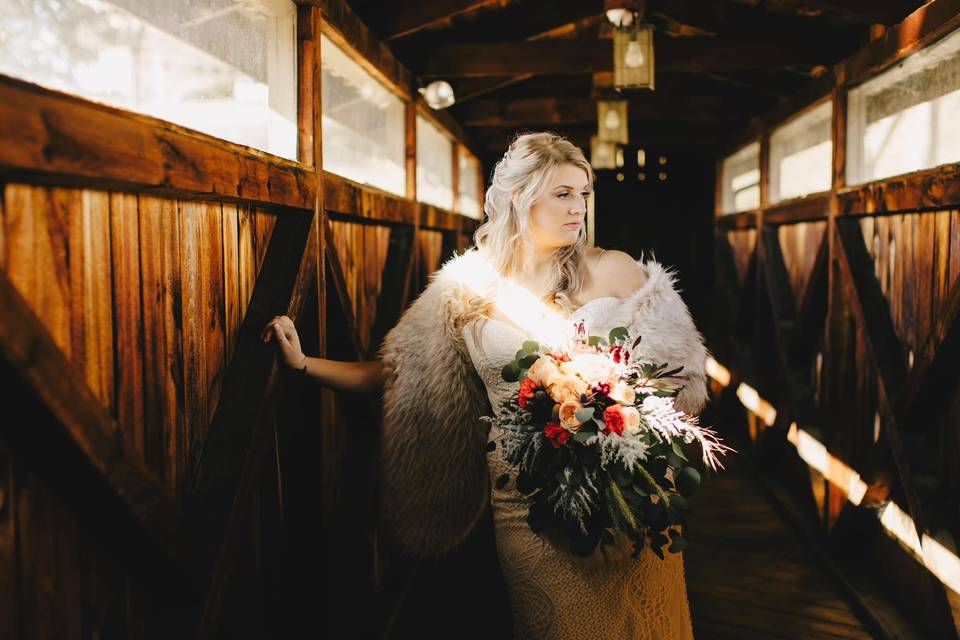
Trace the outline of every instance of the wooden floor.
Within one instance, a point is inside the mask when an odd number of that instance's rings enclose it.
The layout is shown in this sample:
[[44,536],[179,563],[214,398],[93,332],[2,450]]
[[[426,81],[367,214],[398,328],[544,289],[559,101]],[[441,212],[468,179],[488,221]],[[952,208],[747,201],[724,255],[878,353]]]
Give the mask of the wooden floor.
[[[702,490],[692,498],[688,532],[690,545],[685,554],[687,583],[696,640],[729,639],[741,640],[871,638],[811,551],[787,525],[737,455],[726,460],[727,470],[705,479]],[[489,509],[477,531],[460,550],[443,562],[423,562],[389,635],[390,640],[412,637],[456,637],[460,639],[510,639],[510,609],[494,549]]]
[[745,461],[737,462],[734,454],[727,463],[727,470],[705,479],[702,490],[691,501],[694,510],[689,517],[689,546],[685,554],[686,577],[696,640],[722,639],[823,638],[871,638],[826,572],[821,568],[812,552],[785,523],[749,472]]

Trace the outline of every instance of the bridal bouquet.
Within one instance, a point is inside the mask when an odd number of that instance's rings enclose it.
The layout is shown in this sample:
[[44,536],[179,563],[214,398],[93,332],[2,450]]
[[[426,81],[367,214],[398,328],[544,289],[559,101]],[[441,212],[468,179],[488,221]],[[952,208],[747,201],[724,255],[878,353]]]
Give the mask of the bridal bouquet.
[[[698,425],[698,419],[674,408],[674,398],[683,388],[667,380],[678,377],[682,367],[667,370],[668,364],[629,362],[631,350],[641,342],[639,336],[628,349],[629,331],[624,327],[612,328],[607,339],[586,335],[582,321],[568,347],[556,352],[534,341],[525,341],[513,360],[503,367],[502,376],[508,382],[520,381],[518,395],[505,401],[497,416],[481,418],[502,428],[501,455],[510,466],[518,468],[516,489],[531,498],[527,522],[535,534],[551,528],[563,531],[577,556],[588,557],[596,548],[614,544],[613,530],[625,533],[633,543],[632,558],[637,558],[647,541],[662,560],[664,544],[674,554],[686,548],[686,540],[672,525],[685,524],[689,498],[700,485],[700,475],[684,455],[683,444],[700,443],[704,465],[712,469],[723,468],[717,456],[734,450],[721,443],[715,431]],[[496,481],[501,489],[510,479],[506,473]],[[496,450],[496,441],[488,443],[488,452]]]

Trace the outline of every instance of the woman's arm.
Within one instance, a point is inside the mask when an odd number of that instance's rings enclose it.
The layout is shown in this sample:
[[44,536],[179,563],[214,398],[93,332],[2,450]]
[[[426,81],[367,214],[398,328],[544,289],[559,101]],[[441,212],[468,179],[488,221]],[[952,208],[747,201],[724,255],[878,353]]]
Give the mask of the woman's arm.
[[293,321],[284,315],[274,317],[262,331],[261,336],[264,342],[274,341],[277,347],[281,363],[289,369],[299,371],[324,386],[340,391],[367,392],[379,391],[384,385],[384,364],[379,360],[355,362],[349,361],[339,361],[316,357],[308,357],[302,352],[298,335]]
[[382,389],[384,380],[384,367],[381,360],[363,361],[358,362],[348,361],[339,361],[316,357],[303,356],[302,363],[298,369],[323,386],[342,391],[361,392],[374,392]]

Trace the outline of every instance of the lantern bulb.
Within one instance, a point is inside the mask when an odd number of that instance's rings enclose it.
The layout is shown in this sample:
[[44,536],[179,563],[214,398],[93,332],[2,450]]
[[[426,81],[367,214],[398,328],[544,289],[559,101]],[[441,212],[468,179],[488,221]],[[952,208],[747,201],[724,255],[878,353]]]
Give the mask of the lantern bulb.
[[632,39],[628,44],[624,59],[624,62],[628,67],[635,68],[641,67],[645,61],[641,47],[638,41]]
[[604,126],[608,129],[612,130],[616,130],[620,128],[620,119],[619,115],[615,109],[609,109],[606,113],[604,121]]

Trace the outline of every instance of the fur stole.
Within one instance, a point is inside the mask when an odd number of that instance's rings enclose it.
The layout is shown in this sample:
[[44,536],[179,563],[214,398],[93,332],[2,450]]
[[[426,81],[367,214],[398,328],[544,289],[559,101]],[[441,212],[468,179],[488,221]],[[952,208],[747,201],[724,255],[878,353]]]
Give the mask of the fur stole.
[[[378,528],[387,545],[414,557],[437,558],[447,555],[467,539],[489,502],[490,482],[485,449],[489,426],[478,418],[493,414],[485,388],[471,361],[464,339],[462,317],[471,299],[497,285],[498,277],[473,248],[451,258],[430,276],[428,285],[386,335],[378,351],[385,368],[381,435],[377,441]],[[708,399],[705,365],[708,352],[686,306],[675,287],[675,275],[654,260],[640,261],[648,276],[645,283],[616,306],[609,321],[629,328],[632,336],[644,336],[630,358],[669,363],[672,368],[683,364],[684,387],[675,399],[678,408],[692,415],[698,415]]]

